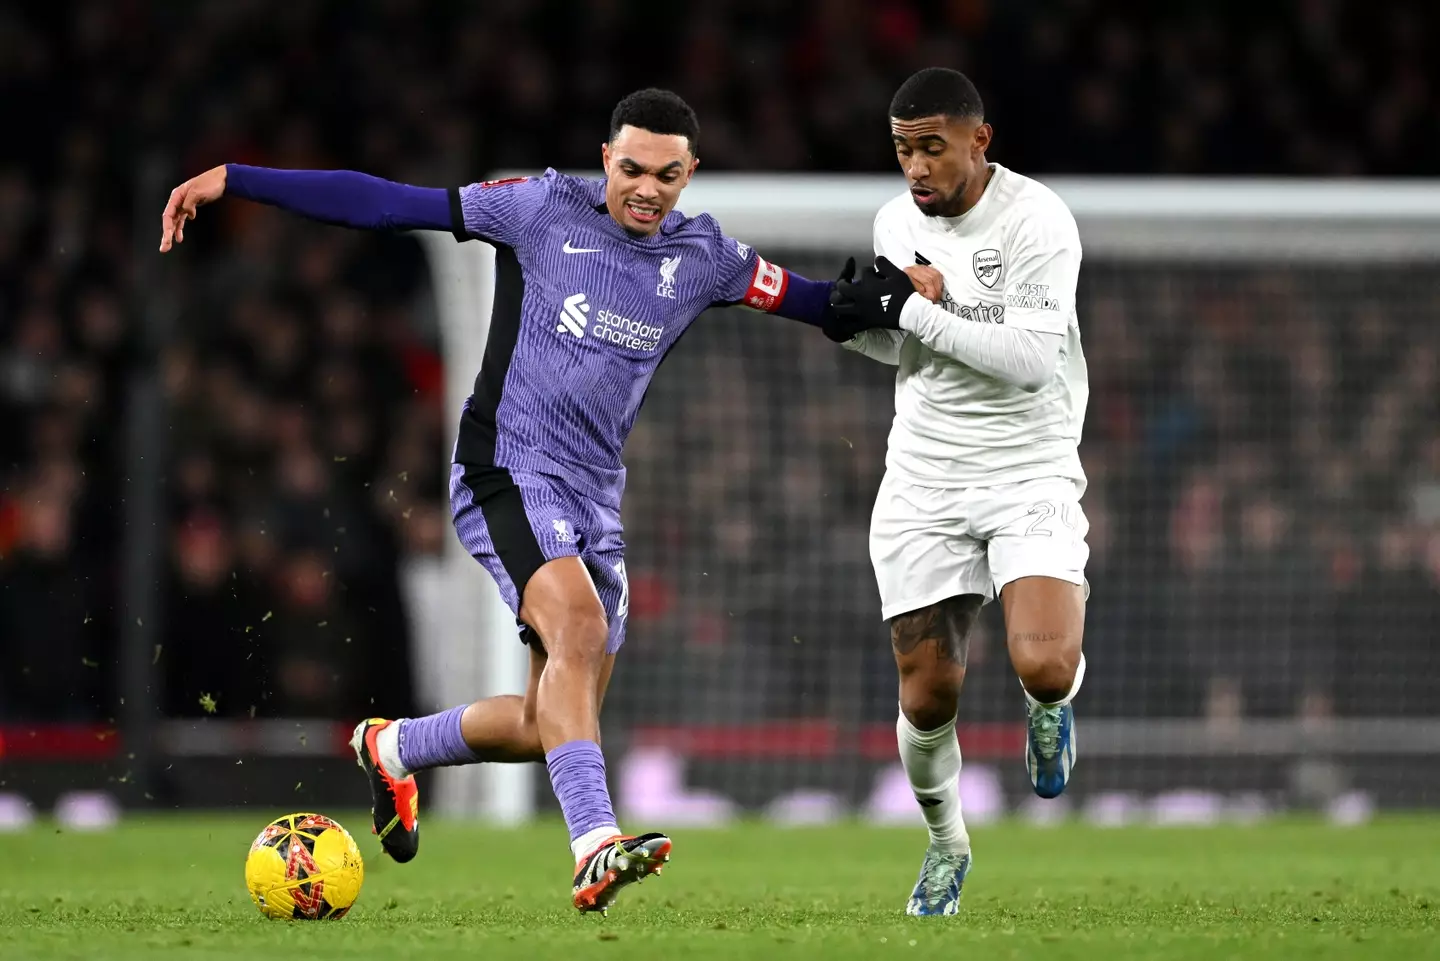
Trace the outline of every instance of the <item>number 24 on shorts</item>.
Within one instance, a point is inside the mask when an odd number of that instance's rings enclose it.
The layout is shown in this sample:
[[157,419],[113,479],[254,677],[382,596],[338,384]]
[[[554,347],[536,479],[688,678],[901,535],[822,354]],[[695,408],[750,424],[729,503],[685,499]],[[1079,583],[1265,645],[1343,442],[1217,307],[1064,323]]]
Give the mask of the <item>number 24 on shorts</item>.
[[1026,513],[1034,518],[1024,532],[1024,536],[1054,536],[1054,520],[1073,532],[1077,529],[1073,512],[1077,509],[1076,505],[1069,503],[1062,504],[1058,509],[1054,502],[1043,501],[1033,504]]

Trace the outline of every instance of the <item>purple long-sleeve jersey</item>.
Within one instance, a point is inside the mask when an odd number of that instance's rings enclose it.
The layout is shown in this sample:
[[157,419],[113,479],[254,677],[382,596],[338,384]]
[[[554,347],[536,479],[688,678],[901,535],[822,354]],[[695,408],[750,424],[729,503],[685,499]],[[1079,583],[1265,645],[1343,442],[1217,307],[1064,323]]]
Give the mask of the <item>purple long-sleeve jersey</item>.
[[491,325],[483,365],[461,420],[454,459],[467,467],[492,466],[528,470],[558,476],[586,496],[618,509],[626,479],[620,455],[656,368],[694,320],[711,305],[742,303],[769,311],[784,299],[790,276],[744,244],[724,235],[713,217],[670,212],[655,235],[641,238],[626,231],[609,215],[604,202],[604,182],[547,171],[543,176],[470,185],[450,192],[452,219],[460,239],[480,238],[496,246],[496,280]]

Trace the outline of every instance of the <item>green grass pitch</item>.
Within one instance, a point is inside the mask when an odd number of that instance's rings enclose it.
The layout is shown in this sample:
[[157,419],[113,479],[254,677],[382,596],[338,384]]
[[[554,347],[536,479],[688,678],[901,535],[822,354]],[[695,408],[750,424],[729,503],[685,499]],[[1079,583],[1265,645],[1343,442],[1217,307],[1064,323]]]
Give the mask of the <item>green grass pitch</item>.
[[1350,830],[1295,819],[1248,827],[1193,829],[994,826],[975,831],[976,862],[958,918],[909,919],[901,911],[919,863],[924,832],[847,826],[791,830],[762,826],[677,831],[674,860],[663,876],[627,891],[607,918],[579,915],[568,906],[570,864],[560,824],[506,832],[429,821],[418,861],[400,867],[382,856],[362,814],[344,816],[366,853],[367,875],[360,901],[347,919],[317,924],[263,920],[243,890],[242,865],[249,842],[276,811],[247,816],[145,818],[105,834],[64,833],[45,823],[19,835],[0,835],[0,959],[259,959],[263,961],[557,958],[813,958],[828,961],[883,958],[1062,959],[1403,959],[1440,958],[1440,820],[1401,817]]

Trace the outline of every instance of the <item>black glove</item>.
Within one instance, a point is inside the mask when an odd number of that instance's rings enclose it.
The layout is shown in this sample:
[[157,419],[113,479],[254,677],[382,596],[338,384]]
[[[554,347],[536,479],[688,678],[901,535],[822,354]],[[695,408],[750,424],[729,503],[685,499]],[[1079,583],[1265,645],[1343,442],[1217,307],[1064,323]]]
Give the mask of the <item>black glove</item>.
[[857,281],[841,277],[830,297],[830,313],[825,329],[826,336],[841,343],[868,329],[899,329],[900,314],[905,303],[916,290],[912,280],[904,271],[882,256],[877,259],[874,267],[864,269]]

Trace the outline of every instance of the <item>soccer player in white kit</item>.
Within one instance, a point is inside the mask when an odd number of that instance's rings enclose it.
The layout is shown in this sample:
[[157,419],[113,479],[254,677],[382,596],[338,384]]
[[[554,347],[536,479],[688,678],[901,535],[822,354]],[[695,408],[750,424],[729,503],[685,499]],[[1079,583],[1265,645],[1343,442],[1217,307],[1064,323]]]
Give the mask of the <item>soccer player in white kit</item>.
[[954,729],[970,631],[982,604],[1000,597],[1011,661],[1024,688],[1028,729],[1026,762],[1036,794],[1049,799],[1063,792],[1076,757],[1072,701],[1082,682],[1088,524],[1079,502],[1086,482],[1077,451],[1088,395],[1088,378],[1077,325],[1075,300],[1081,250],[1075,218],[1049,188],[985,159],[992,133],[974,85],[958,71],[929,67],[904,82],[891,103],[891,135],[910,189],[879,209],[874,226],[875,266],[836,287],[828,337],[872,358],[897,367],[896,412],[871,526],[870,549],[900,678],[899,753],[930,832],[930,843],[907,914],[955,914],[972,857],[956,784],[962,761]]

